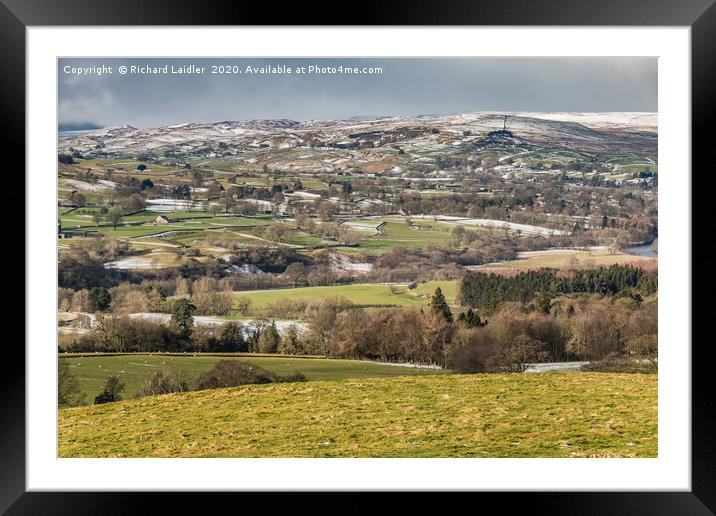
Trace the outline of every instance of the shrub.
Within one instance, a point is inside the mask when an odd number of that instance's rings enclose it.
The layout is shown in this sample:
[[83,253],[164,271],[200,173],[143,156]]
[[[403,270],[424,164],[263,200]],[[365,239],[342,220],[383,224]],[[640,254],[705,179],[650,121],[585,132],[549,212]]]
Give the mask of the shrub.
[[647,361],[625,357],[616,353],[613,353],[608,355],[600,360],[591,362],[582,367],[582,371],[595,372],[626,373],[649,373],[653,374],[657,373],[656,362]]
[[292,374],[280,377],[280,382],[284,383],[297,382],[303,382],[307,380],[306,376],[302,373],[297,371]]
[[186,392],[190,390],[188,376],[184,370],[157,371],[150,374],[143,383],[137,395],[138,397],[145,396],[149,396],[179,392]]
[[648,370],[648,372],[656,372],[658,369],[658,334],[645,334],[630,340],[626,344],[627,351],[634,357],[635,357],[644,370]]
[[121,399],[120,393],[123,392],[125,385],[117,376],[109,376],[102,390],[95,398],[94,403],[97,404],[102,404],[112,402],[120,401]]
[[197,388],[199,390],[230,387],[251,384],[261,384],[285,382],[300,381],[305,381],[305,376],[297,372],[292,375],[282,377],[253,364],[234,360],[220,360],[211,370],[204,373],[199,377]]

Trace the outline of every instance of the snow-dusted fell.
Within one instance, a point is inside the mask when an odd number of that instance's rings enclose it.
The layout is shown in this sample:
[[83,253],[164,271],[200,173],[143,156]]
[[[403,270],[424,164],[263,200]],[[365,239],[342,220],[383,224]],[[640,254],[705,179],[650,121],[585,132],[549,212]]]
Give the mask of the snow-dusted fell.
[[314,120],[302,122],[287,119],[231,121],[211,123],[182,123],[164,127],[139,129],[128,125],[85,132],[59,141],[60,152],[68,152],[70,148],[89,156],[136,156],[149,153],[159,155],[169,151],[176,156],[235,155],[245,149],[275,148],[279,149],[302,148],[354,149],[391,147],[432,148],[478,145],[492,132],[507,129],[514,139],[505,143],[534,145],[595,153],[636,154],[656,157],[657,143],[657,115],[652,113],[511,113],[486,112],[446,115],[425,115],[413,117],[356,117],[345,120]]

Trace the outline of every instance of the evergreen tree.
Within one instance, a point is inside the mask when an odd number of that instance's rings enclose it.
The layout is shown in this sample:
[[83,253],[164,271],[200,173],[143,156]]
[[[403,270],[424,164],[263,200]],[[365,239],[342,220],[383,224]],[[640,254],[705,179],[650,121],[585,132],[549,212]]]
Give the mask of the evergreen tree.
[[453,322],[453,315],[445,298],[440,287],[437,287],[434,294],[432,298],[431,307],[433,312],[442,315],[445,320],[449,322]]
[[110,305],[112,297],[110,293],[106,288],[98,287],[94,287],[89,291],[88,298],[88,302],[91,310],[96,311],[105,311]]
[[485,325],[486,323],[482,321],[479,315],[474,311],[469,307],[468,310],[459,314],[458,321],[464,324],[469,327],[476,327]]
[[180,329],[182,337],[189,338],[192,332],[194,321],[193,315],[196,310],[196,306],[189,300],[182,298],[177,300],[173,303],[172,310],[172,320]]
[[242,324],[235,322],[231,322],[224,325],[221,331],[220,338],[220,351],[225,352],[244,352],[248,351],[248,344],[244,338]]

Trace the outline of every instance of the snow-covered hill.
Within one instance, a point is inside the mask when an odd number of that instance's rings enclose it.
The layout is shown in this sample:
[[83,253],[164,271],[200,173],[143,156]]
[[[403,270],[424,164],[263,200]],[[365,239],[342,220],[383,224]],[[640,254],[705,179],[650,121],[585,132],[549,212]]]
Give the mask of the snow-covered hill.
[[637,154],[655,157],[657,145],[657,115],[652,113],[468,113],[439,116],[356,118],[345,120],[315,120],[300,122],[285,119],[267,120],[228,121],[213,123],[186,123],[156,128],[136,128],[128,125],[85,132],[59,141],[60,152],[68,152],[71,148],[85,155],[136,156],[142,154],[168,151],[177,156],[205,155],[218,149],[229,154],[238,152],[243,148],[295,148],[300,147],[349,149],[372,148],[386,146],[452,146],[470,143],[485,137],[488,133],[502,128],[507,115],[506,127],[520,143],[598,153]]

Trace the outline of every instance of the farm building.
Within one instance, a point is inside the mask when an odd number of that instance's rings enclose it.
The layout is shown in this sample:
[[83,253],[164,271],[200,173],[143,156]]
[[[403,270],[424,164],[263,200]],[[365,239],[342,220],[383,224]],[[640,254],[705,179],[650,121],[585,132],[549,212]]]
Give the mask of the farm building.
[[160,215],[156,217],[154,221],[154,224],[161,225],[167,224],[169,223],[168,219],[163,216]]

